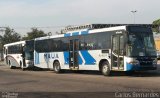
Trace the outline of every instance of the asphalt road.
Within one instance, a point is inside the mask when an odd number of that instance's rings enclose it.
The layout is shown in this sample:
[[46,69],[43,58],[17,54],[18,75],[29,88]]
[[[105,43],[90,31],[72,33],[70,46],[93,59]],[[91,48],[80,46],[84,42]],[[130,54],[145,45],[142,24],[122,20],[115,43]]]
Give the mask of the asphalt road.
[[[9,67],[5,66],[2,64],[0,64],[0,92],[51,92],[57,92],[55,93],[62,92],[71,92],[69,93],[76,92],[92,92],[90,93],[97,92],[145,92],[160,92],[160,66],[157,71],[141,72],[137,72],[133,75],[129,76],[122,72],[115,72],[109,77],[102,76],[100,72],[88,71],[81,73],[77,73],[70,71],[61,74],[57,74],[52,71],[41,70],[35,71],[29,70],[23,71],[20,69],[9,69]],[[159,93],[159,97],[160,97],[160,93]]]

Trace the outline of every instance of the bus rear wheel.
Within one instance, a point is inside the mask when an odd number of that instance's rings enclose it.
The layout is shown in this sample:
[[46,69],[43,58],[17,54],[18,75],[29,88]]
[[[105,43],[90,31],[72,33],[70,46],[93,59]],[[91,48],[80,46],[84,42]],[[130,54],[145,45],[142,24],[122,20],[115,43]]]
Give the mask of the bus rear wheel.
[[53,65],[53,66],[55,73],[60,73],[61,71],[60,63],[57,61],[55,61]]
[[15,67],[10,65],[10,69],[14,69]]
[[102,63],[101,70],[103,75],[105,76],[109,76],[110,74],[110,69],[109,65],[107,61],[106,61]]

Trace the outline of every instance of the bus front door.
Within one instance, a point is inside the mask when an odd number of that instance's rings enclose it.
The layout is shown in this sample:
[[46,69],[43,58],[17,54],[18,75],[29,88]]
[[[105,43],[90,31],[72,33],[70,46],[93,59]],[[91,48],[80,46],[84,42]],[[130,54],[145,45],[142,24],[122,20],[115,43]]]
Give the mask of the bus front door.
[[69,54],[69,65],[70,69],[78,69],[79,68],[78,57],[79,53],[78,55],[79,45],[79,41],[76,39],[72,40],[70,40]]
[[111,60],[112,70],[123,70],[124,68],[124,48],[125,50],[124,45],[124,35],[120,34],[116,34],[118,35],[113,35],[112,38],[112,43],[111,56]]
[[22,46],[22,62],[23,62],[20,66],[21,68],[26,67],[26,63],[25,60],[26,62],[25,57],[25,48],[26,47]]

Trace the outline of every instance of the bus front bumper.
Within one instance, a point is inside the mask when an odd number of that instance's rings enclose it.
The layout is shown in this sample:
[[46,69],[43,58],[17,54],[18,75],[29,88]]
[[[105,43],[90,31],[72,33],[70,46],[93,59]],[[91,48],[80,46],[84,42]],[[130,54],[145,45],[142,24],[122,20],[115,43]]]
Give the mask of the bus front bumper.
[[141,65],[137,64],[139,65],[127,64],[126,67],[126,71],[143,71],[147,70],[145,71],[150,70],[156,70],[157,69],[157,65]]
[[27,60],[26,59],[26,64],[25,68],[30,68],[34,67],[34,65],[33,61]]

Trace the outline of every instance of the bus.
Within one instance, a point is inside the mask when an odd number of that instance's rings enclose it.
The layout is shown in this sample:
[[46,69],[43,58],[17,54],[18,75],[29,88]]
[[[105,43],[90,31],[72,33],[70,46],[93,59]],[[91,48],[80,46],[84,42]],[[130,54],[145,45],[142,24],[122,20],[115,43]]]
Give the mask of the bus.
[[130,72],[146,70],[157,70],[157,57],[156,53],[155,44],[152,31],[149,27],[141,25],[130,25],[110,27],[106,25],[99,26],[103,28],[99,28],[95,23],[95,25],[91,24],[92,25],[83,26],[69,27],[63,30],[67,33],[59,35],[36,38],[35,40],[34,61],[34,66],[42,68],[46,68],[53,69],[57,73],[61,72],[64,70],[90,70],[101,71],[103,75],[107,76],[110,75],[111,71],[121,71]]
[[23,70],[27,68],[32,68],[34,63],[33,64],[33,60],[34,56],[33,58],[34,53],[33,55],[34,49],[34,40],[29,40],[31,41],[22,41],[6,44],[4,46],[4,60],[7,65],[9,65],[9,66],[11,69],[16,67],[20,67]]

